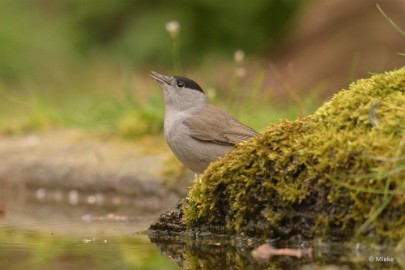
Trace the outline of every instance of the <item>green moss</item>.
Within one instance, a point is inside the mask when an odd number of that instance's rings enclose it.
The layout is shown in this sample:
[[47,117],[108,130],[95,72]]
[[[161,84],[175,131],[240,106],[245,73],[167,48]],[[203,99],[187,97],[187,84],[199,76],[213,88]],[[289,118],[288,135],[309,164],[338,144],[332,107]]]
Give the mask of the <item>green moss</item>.
[[377,238],[386,237],[397,241],[405,232],[405,67],[399,70],[377,75],[351,84],[348,90],[342,90],[310,116],[293,121],[283,121],[269,128],[261,135],[238,146],[236,150],[210,165],[202,177],[193,186],[183,207],[185,223],[192,228],[208,224],[225,226],[230,233],[261,235],[267,237],[301,235],[309,237],[322,235],[345,236],[363,235],[373,236]]

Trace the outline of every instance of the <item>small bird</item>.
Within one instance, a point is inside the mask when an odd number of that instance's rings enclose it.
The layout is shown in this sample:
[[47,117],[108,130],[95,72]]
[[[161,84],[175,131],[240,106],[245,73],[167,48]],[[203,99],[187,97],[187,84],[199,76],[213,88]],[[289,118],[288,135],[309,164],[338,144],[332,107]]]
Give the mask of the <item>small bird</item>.
[[235,144],[245,141],[258,134],[255,130],[243,124],[229,114],[209,103],[208,98],[201,87],[194,81],[182,76],[168,76],[152,71],[150,75],[153,79],[160,83],[163,90],[165,105],[164,128],[165,138],[169,146],[177,158],[189,169],[198,174],[203,173],[210,163],[223,156],[225,153],[234,149]]

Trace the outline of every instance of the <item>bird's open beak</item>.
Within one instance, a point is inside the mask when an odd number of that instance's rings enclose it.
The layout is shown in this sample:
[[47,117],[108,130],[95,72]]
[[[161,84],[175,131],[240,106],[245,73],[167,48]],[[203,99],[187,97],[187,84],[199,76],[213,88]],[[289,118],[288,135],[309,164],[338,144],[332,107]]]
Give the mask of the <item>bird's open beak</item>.
[[163,84],[167,84],[170,85],[170,79],[169,81],[170,76],[166,76],[153,71],[151,71],[150,76],[152,78],[158,82],[163,85]]

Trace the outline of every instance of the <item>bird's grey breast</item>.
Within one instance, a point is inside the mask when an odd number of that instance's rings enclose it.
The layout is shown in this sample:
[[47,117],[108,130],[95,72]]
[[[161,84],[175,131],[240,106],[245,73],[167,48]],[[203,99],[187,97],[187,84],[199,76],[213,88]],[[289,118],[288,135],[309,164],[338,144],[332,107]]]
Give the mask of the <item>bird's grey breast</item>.
[[183,123],[186,118],[187,120],[187,115],[183,112],[167,110],[165,113],[164,126],[164,132],[165,136],[168,141],[173,138],[180,136],[182,135],[180,134],[184,134],[185,129],[184,131]]

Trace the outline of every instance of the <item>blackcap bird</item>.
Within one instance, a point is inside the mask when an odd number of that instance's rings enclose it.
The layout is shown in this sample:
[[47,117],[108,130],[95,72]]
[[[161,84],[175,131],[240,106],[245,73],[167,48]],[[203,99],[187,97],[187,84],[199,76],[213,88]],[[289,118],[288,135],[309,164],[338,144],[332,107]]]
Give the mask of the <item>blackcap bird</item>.
[[178,159],[188,168],[196,173],[203,173],[210,163],[223,156],[225,153],[234,149],[235,144],[245,141],[258,134],[255,130],[243,124],[229,114],[209,103],[208,98],[200,86],[194,81],[182,76],[167,76],[152,71],[150,76],[155,80],[160,83],[163,90],[165,104],[164,131],[165,138],[169,146]]

